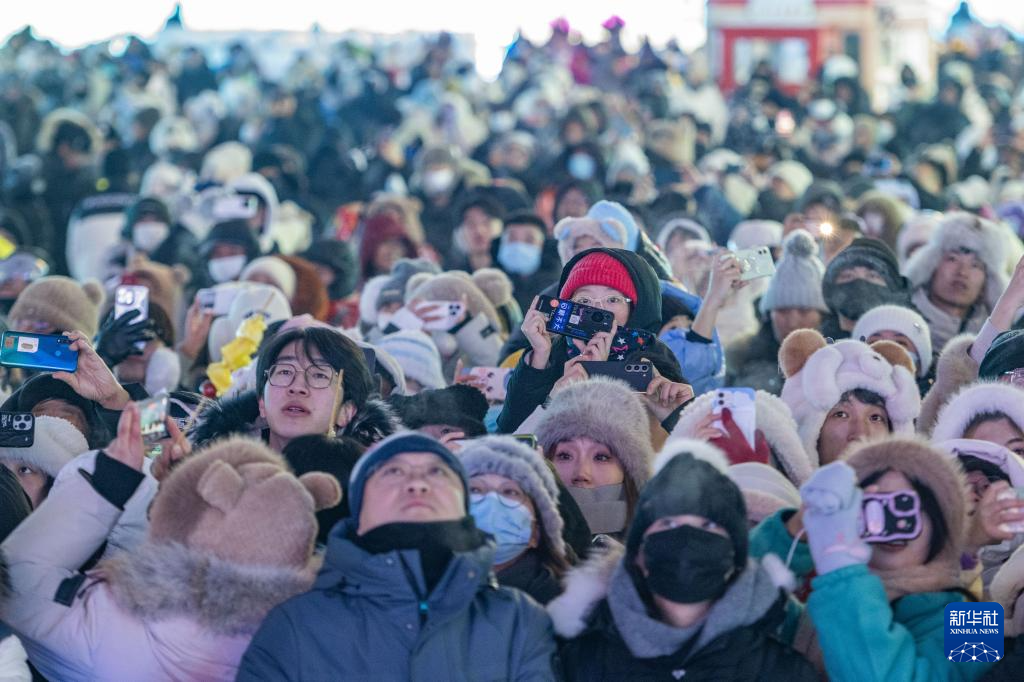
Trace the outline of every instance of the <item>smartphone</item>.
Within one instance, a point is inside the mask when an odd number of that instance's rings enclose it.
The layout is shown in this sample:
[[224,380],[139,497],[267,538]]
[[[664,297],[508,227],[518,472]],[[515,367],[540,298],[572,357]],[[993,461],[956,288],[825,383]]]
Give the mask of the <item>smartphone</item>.
[[9,448],[24,448],[31,447],[34,442],[34,417],[31,413],[23,412],[0,412],[0,447]]
[[169,398],[165,392],[149,399],[136,402],[140,416],[140,430],[145,442],[152,443],[167,437],[167,429],[166,422],[169,406]]
[[[129,314],[129,320],[133,322],[140,322],[148,318],[149,306],[149,290],[147,286],[131,285],[124,285],[117,287],[115,294],[114,315],[116,319]],[[134,343],[135,348],[141,351],[145,348],[145,340]]]
[[922,530],[920,500],[915,490],[901,490],[888,493],[864,493],[862,499],[861,538],[870,543],[885,543],[911,540],[919,536]]
[[231,305],[242,288],[235,286],[229,286],[225,287],[217,286],[219,287],[205,288],[197,291],[196,296],[200,306],[205,311],[210,311],[217,317],[224,316],[229,313]]
[[78,352],[71,349],[72,340],[63,335],[48,335],[25,332],[5,331],[0,338],[0,366],[25,368],[35,370],[75,372],[78,365]]
[[513,434],[512,436],[514,439],[523,443],[532,449],[536,449],[538,446],[538,440],[536,434]]
[[581,362],[589,375],[593,376],[600,375],[612,377],[626,382],[635,392],[646,392],[648,386],[653,378],[653,365],[649,362],[590,361]]
[[396,310],[388,322],[388,327],[393,326],[400,330],[424,330],[424,321],[405,306]]
[[[717,389],[713,402],[713,413],[720,415],[725,408],[729,408],[733,420],[744,436],[751,448],[755,447],[756,416],[755,391],[751,388],[736,387]],[[717,421],[712,425],[725,433],[725,428],[721,421]]]
[[442,314],[442,319],[424,322],[422,329],[426,331],[447,331],[451,329],[455,326],[456,322],[462,314],[464,306],[460,301],[425,301],[421,306],[433,305],[437,306],[435,314]]
[[741,273],[740,277],[741,281],[745,281],[772,276],[775,272],[775,267],[770,248],[766,246],[751,248],[733,252],[740,265]]
[[499,402],[504,401],[507,395],[506,387],[508,378],[512,370],[510,368],[492,367],[474,367],[463,370],[463,376],[473,376],[485,381],[484,394],[488,400]]
[[540,297],[536,308],[548,316],[546,328],[551,333],[588,341],[598,332],[611,332],[615,316],[609,311],[573,302],[552,297]]
[[257,198],[250,195],[226,194],[215,199],[211,209],[211,216],[218,222],[235,219],[248,219],[256,215],[259,205]]

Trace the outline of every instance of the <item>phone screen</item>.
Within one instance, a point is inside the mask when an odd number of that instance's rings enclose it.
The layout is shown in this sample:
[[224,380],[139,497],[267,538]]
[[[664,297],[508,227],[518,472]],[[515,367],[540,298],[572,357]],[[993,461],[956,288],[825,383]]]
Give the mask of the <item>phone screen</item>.
[[70,348],[71,339],[63,335],[48,335],[25,332],[6,331],[0,338],[0,365],[8,367],[17,367],[36,370],[75,372],[78,364],[78,352]]

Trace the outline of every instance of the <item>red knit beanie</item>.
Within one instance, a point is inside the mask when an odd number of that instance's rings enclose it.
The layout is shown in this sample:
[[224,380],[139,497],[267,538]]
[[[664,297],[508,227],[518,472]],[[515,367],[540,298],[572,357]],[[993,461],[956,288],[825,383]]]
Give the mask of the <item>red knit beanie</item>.
[[620,292],[635,303],[637,299],[636,287],[626,267],[616,258],[603,252],[596,252],[583,257],[574,265],[559,294],[560,299],[570,299],[578,289],[586,286],[599,285],[610,287]]

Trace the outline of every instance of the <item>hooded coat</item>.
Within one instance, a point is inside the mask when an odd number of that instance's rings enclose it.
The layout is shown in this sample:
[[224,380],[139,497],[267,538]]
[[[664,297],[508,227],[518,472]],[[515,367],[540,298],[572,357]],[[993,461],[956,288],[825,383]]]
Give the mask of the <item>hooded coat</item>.
[[624,565],[620,552],[610,551],[569,574],[565,593],[548,607],[558,635],[566,639],[558,652],[565,680],[728,680],[779,680],[807,682],[816,679],[813,669],[804,659],[775,638],[774,632],[784,621],[786,597],[760,563],[751,560],[709,612],[699,632],[677,647],[672,638],[680,631],[653,618]]
[[285,602],[268,615],[243,659],[237,680],[320,680],[329,679],[428,680],[553,680],[554,643],[549,619],[531,599],[517,590],[497,586],[490,571],[493,547],[489,542],[474,550],[456,553],[432,592],[424,598],[424,578],[417,550],[398,550],[377,554],[367,553],[350,539],[356,528],[351,518],[335,527],[329,538],[325,562],[311,591]]
[[[539,406],[543,404],[555,383],[562,376],[565,363],[568,359],[568,347],[566,338],[558,337],[553,341],[550,359],[547,368],[538,370],[532,367],[525,361],[526,353],[509,376],[507,387],[507,396],[501,413],[498,418],[498,432],[511,433]],[[631,311],[625,327],[645,330],[657,335],[661,326],[661,289],[656,274],[639,255],[626,250],[601,248],[583,251],[571,259],[563,268],[558,287],[560,291],[576,263],[588,254],[599,252],[610,256],[622,263],[632,280],[637,292],[637,300]],[[670,368],[674,364],[678,374],[678,363],[670,350],[660,341],[656,341],[653,345],[641,352],[658,366],[664,361]]]

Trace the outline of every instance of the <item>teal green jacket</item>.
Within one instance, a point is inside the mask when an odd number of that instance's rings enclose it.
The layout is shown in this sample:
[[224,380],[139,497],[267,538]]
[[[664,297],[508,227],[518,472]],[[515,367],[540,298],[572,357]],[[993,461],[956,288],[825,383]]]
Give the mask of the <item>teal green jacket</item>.
[[[945,608],[947,604],[965,600],[959,592],[933,592],[908,595],[890,603],[881,580],[869,571],[866,565],[853,565],[813,578],[806,610],[815,627],[829,677],[832,681],[884,682],[907,681],[976,680],[991,668],[991,664],[950,662],[944,646]],[[757,558],[772,552],[785,561],[793,542],[782,521],[784,511],[767,518],[750,533],[750,553]],[[798,543],[790,567],[800,581],[814,568],[807,543]],[[791,622],[788,631],[795,631]]]

